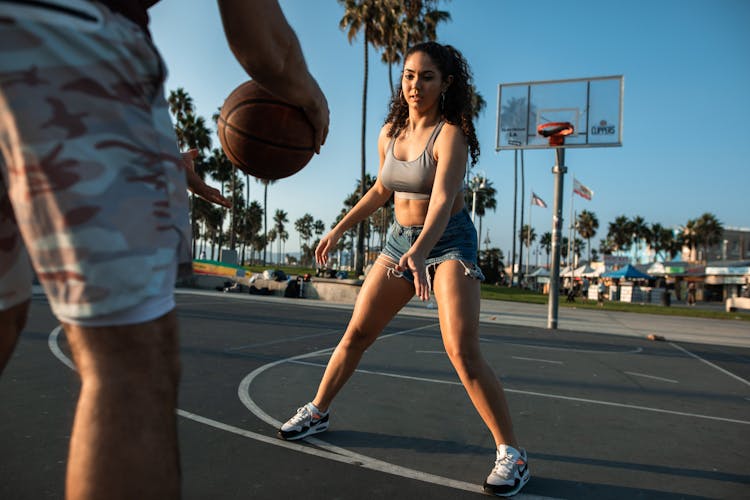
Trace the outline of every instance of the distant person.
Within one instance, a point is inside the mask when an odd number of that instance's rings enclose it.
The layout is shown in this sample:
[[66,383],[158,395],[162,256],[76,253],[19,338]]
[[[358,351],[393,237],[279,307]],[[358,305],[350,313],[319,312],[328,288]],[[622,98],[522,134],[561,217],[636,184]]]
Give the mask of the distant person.
[[567,303],[575,302],[575,298],[578,290],[578,284],[573,282],[569,282],[571,283],[567,289],[566,300]]
[[598,307],[603,307],[605,298],[606,296],[606,287],[603,281],[600,280],[598,285],[597,292]]
[[[198,180],[190,162],[195,152],[180,154],[164,95],[165,68],[148,31],[147,8],[157,1],[0,0],[0,242],[0,351],[0,371],[6,365],[26,321],[30,303],[32,275],[27,252],[56,317],[62,322],[82,383],[70,443],[66,482],[66,498],[174,499],[180,497],[180,472],[175,411],[179,376],[178,330],[173,293],[176,278],[191,271],[187,185],[211,201],[226,203],[217,191]],[[325,97],[307,69],[302,51],[276,0],[218,0],[228,44],[247,73],[279,97],[303,108],[315,130],[315,147],[318,151],[328,131],[328,107]],[[205,80],[208,68],[193,68]]]
[[445,350],[477,410],[492,434],[497,447],[495,465],[484,484],[485,491],[493,494],[510,495],[518,492],[529,479],[526,453],[518,444],[502,386],[481,354],[479,340],[480,282],[484,277],[477,263],[477,233],[464,203],[463,183],[469,153],[472,165],[478,160],[479,147],[472,119],[472,92],[469,68],[459,51],[450,46],[429,42],[414,46],[406,54],[399,93],[392,100],[386,122],[379,134],[378,144],[380,167],[376,182],[366,194],[320,242],[315,253],[317,262],[325,264],[340,238],[351,228],[381,207],[394,195],[395,217],[384,248],[362,285],[349,325],[331,357],[314,399],[304,405],[278,430],[281,438],[293,440],[325,431],[329,426],[330,407],[335,397],[355,370],[363,354],[397,313],[415,294],[425,302],[433,291],[437,302]]
[[688,305],[691,306],[695,306],[696,302],[696,286],[695,282],[691,281],[688,285],[687,300]]

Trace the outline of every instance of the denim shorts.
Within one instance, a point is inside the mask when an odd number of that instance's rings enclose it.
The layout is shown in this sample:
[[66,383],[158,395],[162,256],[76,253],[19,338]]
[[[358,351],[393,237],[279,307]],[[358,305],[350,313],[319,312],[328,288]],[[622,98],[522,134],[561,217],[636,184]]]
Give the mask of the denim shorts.
[[[477,233],[466,208],[450,217],[444,232],[431,251],[426,259],[427,275],[431,286],[435,268],[441,263],[450,260],[458,260],[464,267],[466,276],[475,279],[484,280],[485,278],[477,263]],[[382,255],[395,266],[401,258],[413,245],[423,230],[423,226],[403,226],[396,221],[391,226]],[[413,273],[407,269],[402,272],[397,272],[389,266],[389,274],[407,279],[412,282],[414,281]]]

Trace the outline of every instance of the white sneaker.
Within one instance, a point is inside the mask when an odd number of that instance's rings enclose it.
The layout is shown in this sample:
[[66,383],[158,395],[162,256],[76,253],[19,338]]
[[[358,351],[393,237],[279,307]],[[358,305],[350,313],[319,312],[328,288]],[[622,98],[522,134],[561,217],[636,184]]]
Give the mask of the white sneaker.
[[288,440],[298,440],[310,435],[316,434],[327,430],[329,423],[329,410],[322,414],[311,402],[298,409],[296,414],[285,423],[281,427],[278,431],[278,436],[283,439]]
[[502,444],[497,447],[495,466],[485,481],[483,487],[485,492],[492,495],[506,497],[514,495],[519,492],[524,485],[529,481],[530,473],[528,468],[526,451],[522,449],[519,450],[513,447]]

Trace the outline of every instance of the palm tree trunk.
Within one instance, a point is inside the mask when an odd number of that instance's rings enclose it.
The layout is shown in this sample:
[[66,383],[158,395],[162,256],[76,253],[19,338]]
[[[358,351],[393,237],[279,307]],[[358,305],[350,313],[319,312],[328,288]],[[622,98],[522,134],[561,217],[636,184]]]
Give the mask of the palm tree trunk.
[[[361,145],[361,171],[360,200],[364,197],[365,193],[366,179],[366,123],[367,101],[367,90],[369,66],[368,53],[368,48],[369,40],[367,27],[365,27],[364,46],[364,76],[363,89],[362,112]],[[359,276],[363,273],[364,263],[364,247],[365,219],[358,225],[357,234],[357,241],[355,254],[355,278]]]
[[194,237],[196,220],[195,194],[191,194],[190,199],[191,221],[191,225],[192,247],[192,255],[194,259],[196,255],[196,238]]
[[[521,168],[521,189],[520,212],[520,227],[523,232],[524,224],[524,216],[525,194],[524,151],[520,150]],[[524,278],[523,274],[523,253],[524,239],[522,234],[520,235],[518,267],[519,271],[519,286]]]
[[230,250],[235,250],[236,242],[235,230],[236,196],[236,167],[233,166],[231,181],[232,198],[232,202],[230,224]]
[[263,265],[265,266],[267,260],[267,254],[266,252],[268,244],[267,233],[267,198],[268,184],[267,181],[264,185],[264,234],[263,260]]

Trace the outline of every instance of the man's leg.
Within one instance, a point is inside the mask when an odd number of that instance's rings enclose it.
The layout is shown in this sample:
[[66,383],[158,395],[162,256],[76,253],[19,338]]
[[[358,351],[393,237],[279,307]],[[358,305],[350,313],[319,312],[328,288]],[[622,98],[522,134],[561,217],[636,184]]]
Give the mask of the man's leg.
[[177,392],[179,375],[177,320],[173,311],[157,319],[144,323],[111,327],[84,327],[68,324],[64,326],[82,382],[82,386],[72,432],[66,483],[66,495],[68,499],[106,498],[111,499],[172,499],[180,497],[180,477],[176,419]]
[[4,310],[0,310],[0,375],[11,356],[20,333],[25,325],[30,301],[26,301],[22,303]]

